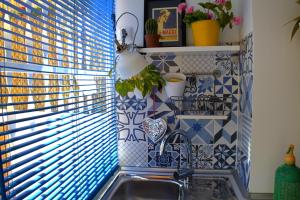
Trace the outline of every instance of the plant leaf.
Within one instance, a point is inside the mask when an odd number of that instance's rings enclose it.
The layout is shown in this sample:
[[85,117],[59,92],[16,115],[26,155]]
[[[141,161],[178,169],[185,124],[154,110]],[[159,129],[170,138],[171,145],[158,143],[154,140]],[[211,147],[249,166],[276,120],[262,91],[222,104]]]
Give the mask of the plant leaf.
[[300,0],[297,0],[297,3],[300,4]]
[[228,11],[232,9],[232,5],[231,1],[226,1],[225,6],[226,10]]
[[286,25],[290,23],[295,21],[299,21],[300,20],[300,16],[297,17],[289,21],[285,24],[283,25]]
[[299,29],[300,27],[299,28],[300,19],[297,21],[296,22],[294,26],[292,31],[291,40],[292,40],[296,33]]
[[207,3],[199,3],[200,6],[206,9],[213,9],[218,6],[214,4],[209,2],[205,2]]

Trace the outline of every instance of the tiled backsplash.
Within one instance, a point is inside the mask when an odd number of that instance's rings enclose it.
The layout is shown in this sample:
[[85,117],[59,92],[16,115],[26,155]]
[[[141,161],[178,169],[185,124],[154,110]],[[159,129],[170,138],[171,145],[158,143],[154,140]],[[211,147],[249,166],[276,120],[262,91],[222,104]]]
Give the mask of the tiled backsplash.
[[[176,56],[172,54],[156,55],[148,55],[147,59],[149,63],[153,63],[160,70],[162,74],[169,72],[198,73],[210,73],[216,69],[220,69],[223,75],[215,80],[213,76],[208,75],[202,76],[197,75],[195,80],[188,77],[184,96],[193,97],[203,94],[215,94],[221,97],[233,97],[232,110],[227,120],[197,120],[191,119],[177,120],[173,112],[174,106],[167,97],[164,91],[161,93],[157,91],[152,94],[146,99],[138,99],[132,94],[126,97],[117,97],[117,111],[119,123],[119,158],[121,166],[156,167],[169,167],[174,168],[186,165],[186,155],[184,146],[180,144],[180,138],[175,138],[172,144],[167,145],[167,152],[164,156],[159,156],[159,144],[154,144],[145,134],[142,126],[142,122],[145,117],[158,118],[164,118],[168,125],[168,131],[180,128],[186,131],[192,141],[193,159],[193,166],[196,168],[211,169],[224,169],[243,168],[242,161],[246,152],[239,143],[241,141],[248,142],[240,136],[246,137],[237,128],[243,122],[239,122],[240,118],[243,114],[239,113],[239,107],[245,104],[240,97],[240,88],[244,91],[245,83],[240,84],[240,78],[243,73],[239,71],[245,67],[240,67],[239,57],[235,55],[233,56],[229,53],[219,53],[215,55],[184,55]],[[237,148],[244,153],[237,158]],[[241,175],[246,173],[240,169]],[[242,55],[242,61],[245,59]]]
[[250,175],[250,148],[252,132],[252,101],[253,79],[253,35],[249,34],[241,43],[240,68],[240,94],[239,113],[238,136],[238,162],[237,168],[243,182],[247,189],[248,188]]

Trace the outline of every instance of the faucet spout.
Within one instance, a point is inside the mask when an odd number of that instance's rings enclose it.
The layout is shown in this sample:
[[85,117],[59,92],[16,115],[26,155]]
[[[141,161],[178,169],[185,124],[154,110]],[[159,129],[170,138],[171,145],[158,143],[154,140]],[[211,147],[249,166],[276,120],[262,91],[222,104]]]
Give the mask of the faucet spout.
[[166,149],[167,143],[169,143],[169,141],[177,135],[181,136],[181,137],[183,140],[187,149],[187,160],[188,168],[192,169],[192,146],[191,141],[187,135],[186,136],[186,132],[180,129],[179,129],[172,132],[171,133],[166,135],[163,139],[160,145],[160,153],[159,151],[160,157],[164,153]]

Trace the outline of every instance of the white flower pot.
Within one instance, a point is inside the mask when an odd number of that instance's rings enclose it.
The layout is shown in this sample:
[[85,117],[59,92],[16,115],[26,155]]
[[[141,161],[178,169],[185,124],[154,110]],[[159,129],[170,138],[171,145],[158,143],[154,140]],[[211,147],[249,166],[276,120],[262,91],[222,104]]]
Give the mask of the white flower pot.
[[[163,77],[166,81],[166,83],[165,90],[168,97],[177,96],[183,96],[186,83],[186,77],[184,74],[180,73],[168,73]],[[177,81],[174,81],[175,80]]]

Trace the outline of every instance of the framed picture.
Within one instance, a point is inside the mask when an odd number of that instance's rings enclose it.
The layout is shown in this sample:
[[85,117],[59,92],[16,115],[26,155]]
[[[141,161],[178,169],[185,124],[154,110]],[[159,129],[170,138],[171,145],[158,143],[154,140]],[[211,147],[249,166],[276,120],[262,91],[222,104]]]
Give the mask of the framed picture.
[[184,2],[184,0],[145,0],[145,5],[144,9],[145,13],[144,22],[145,25],[146,20],[150,18],[157,20],[158,24],[158,33],[160,36],[160,46],[164,47],[168,47],[185,46],[186,34],[186,29],[185,25],[182,20],[182,16],[177,13],[177,7],[179,3]]

